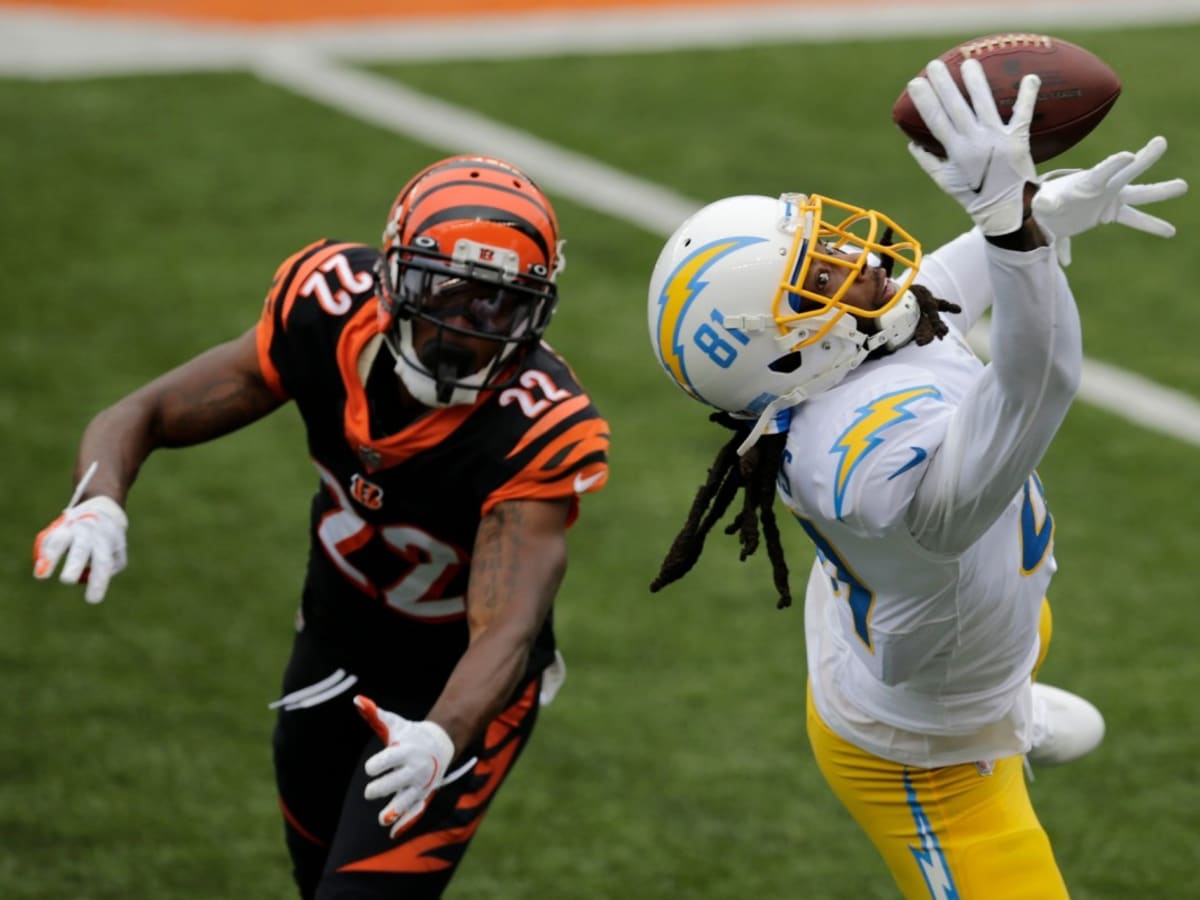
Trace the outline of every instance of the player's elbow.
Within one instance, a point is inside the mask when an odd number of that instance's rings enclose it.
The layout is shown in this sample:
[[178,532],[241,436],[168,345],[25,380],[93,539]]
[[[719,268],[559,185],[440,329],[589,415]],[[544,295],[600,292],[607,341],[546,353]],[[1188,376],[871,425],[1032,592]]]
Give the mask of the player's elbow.
[[1081,360],[1077,354],[1059,354],[1052,359],[1049,369],[1048,388],[1067,398],[1074,398],[1080,388],[1082,377],[1082,367]]

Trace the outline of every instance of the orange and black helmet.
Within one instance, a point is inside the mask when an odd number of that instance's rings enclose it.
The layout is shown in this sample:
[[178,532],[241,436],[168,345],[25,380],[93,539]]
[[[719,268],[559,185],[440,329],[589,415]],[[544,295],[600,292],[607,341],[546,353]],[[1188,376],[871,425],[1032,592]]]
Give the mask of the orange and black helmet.
[[556,216],[548,199],[527,175],[504,161],[480,155],[459,155],[434,163],[413,177],[394,201],[383,236],[383,256],[378,273],[380,291],[379,328],[398,356],[404,353],[406,334],[413,320],[427,320],[448,332],[498,342],[497,353],[485,379],[471,378],[472,388],[499,387],[501,374],[511,372],[519,359],[539,342],[557,303],[556,277],[563,265]]

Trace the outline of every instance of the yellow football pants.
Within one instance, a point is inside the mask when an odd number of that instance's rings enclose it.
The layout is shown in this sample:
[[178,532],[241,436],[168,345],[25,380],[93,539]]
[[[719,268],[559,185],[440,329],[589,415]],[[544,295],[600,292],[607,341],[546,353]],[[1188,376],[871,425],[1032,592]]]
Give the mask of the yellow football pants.
[[[906,899],[911,900],[1058,900],[1069,897],[1046,834],[1034,812],[1023,775],[1023,759],[1018,756],[995,761],[990,771],[973,763],[933,769],[921,769],[894,763],[867,753],[834,734],[818,715],[809,692],[807,708],[808,735],[819,767],[832,790],[879,850]],[[1043,603],[1038,667],[1046,655],[1051,631],[1050,606]]]

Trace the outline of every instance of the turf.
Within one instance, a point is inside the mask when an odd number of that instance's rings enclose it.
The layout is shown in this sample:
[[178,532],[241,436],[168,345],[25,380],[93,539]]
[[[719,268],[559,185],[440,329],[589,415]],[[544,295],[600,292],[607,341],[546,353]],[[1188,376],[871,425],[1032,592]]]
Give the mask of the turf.
[[[4,686],[0,738],[0,896],[13,899],[292,897],[269,768],[271,715],[304,559],[307,497],[317,483],[291,409],[218,443],[152,457],[130,501],[131,564],[100,607],[86,607],[75,590],[29,578],[31,538],[66,501],[77,436],[93,412],[162,370],[251,326],[276,263],[317,236],[375,242],[391,197],[411,172],[440,155],[236,73],[42,83],[0,80],[1,266],[10,276],[0,340],[0,453],[6,464],[6,513],[0,526],[0,673]],[[661,238],[559,200],[570,263],[550,339],[568,357],[613,425],[612,479],[572,531],[572,563],[556,611],[571,675],[465,862],[451,895],[461,898],[880,898],[894,896],[886,872],[816,773],[802,728],[803,650],[800,610],[776,611],[765,558],[738,564],[732,541],[717,534],[693,576],[655,596],[646,590],[722,435],[656,368],[645,333],[645,284]],[[1031,790],[1076,899],[1180,896],[1200,860],[1200,676],[1194,535],[1200,532],[1196,449],[1078,404],[1040,470],[1057,520],[1056,635],[1045,678],[1091,696],[1107,713],[1110,734],[1098,754],[1072,767],[1040,773]],[[962,228],[963,216],[916,171],[886,113],[905,78],[951,42],[945,39],[383,68],[384,73],[703,200],[734,192],[810,188],[883,207],[933,245]],[[1083,314],[1087,352],[1200,397],[1200,366],[1186,339],[1196,325],[1192,261],[1200,250],[1200,213],[1190,200],[1163,209],[1181,230],[1170,244],[1111,228],[1079,240],[1070,274]],[[1200,28],[1061,34],[1099,52],[1122,74],[1126,91],[1103,126],[1061,163],[1079,165],[1165,132],[1172,145],[1161,172],[1200,181],[1200,119],[1194,115]],[[802,572],[809,552],[797,528],[785,535],[794,571]]]

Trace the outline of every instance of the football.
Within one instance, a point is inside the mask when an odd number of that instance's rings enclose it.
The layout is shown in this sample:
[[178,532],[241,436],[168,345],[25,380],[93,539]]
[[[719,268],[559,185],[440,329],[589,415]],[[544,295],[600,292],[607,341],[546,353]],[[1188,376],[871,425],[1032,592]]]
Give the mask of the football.
[[[1051,36],[1027,33],[991,34],[964,42],[940,55],[962,90],[960,67],[966,59],[975,58],[982,64],[1002,119],[1008,121],[1023,76],[1032,72],[1041,77],[1041,85],[1031,125],[1031,152],[1034,163],[1049,160],[1077,144],[1099,124],[1115,103],[1121,91],[1121,83],[1113,69],[1093,53],[1079,46]],[[927,130],[906,90],[894,101],[892,119],[912,141],[944,158],[944,150]]]

